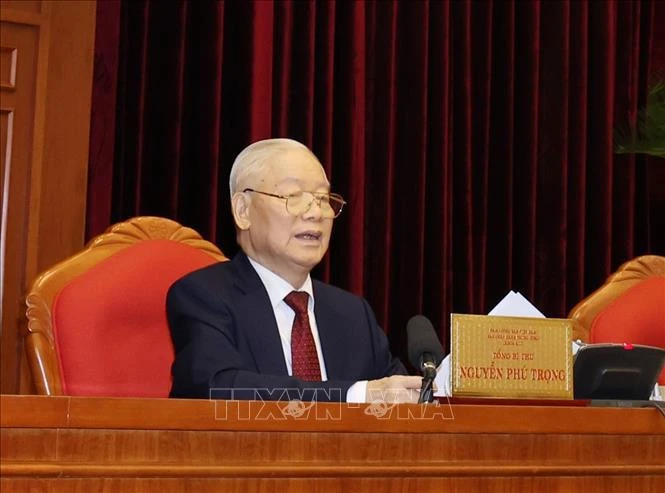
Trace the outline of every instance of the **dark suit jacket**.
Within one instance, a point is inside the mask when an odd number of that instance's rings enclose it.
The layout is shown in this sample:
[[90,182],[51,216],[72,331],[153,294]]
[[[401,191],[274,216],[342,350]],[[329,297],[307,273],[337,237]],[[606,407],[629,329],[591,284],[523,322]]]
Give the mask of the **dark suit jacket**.
[[345,401],[348,388],[358,380],[372,380],[395,374],[407,374],[404,366],[390,354],[386,335],[377,324],[373,312],[365,300],[341,289],[313,280],[314,310],[328,378],[327,382],[306,382],[288,375],[276,321],[266,289],[245,254],[241,252],[228,262],[214,264],[189,274],[179,280],[170,288],[167,298],[167,314],[176,353],[172,369],[173,381],[171,397],[258,399],[270,400],[289,399],[331,401]]

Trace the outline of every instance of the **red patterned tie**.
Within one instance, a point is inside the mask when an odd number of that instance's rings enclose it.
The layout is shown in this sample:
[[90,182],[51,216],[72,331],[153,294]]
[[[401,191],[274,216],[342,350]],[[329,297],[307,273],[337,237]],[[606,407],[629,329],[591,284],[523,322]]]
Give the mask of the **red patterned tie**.
[[292,291],[283,300],[294,310],[295,314],[291,336],[292,368],[292,375],[303,380],[310,381],[321,381],[321,375],[317,351],[311,331],[307,309],[309,296],[307,292],[297,291]]

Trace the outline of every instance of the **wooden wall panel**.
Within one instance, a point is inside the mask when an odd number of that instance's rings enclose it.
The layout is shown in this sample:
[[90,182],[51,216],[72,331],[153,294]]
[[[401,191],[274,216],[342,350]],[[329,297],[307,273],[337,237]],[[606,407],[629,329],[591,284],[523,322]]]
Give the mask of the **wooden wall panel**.
[[[2,203],[2,323],[2,392],[16,392],[18,384],[18,369],[22,348],[22,338],[19,328],[24,317],[24,289],[26,285],[26,274],[29,210],[30,180],[33,163],[41,152],[34,146],[38,69],[38,58],[41,26],[38,20],[7,23],[4,19],[6,12],[3,5],[2,28],[0,32],[0,48],[5,58],[10,52],[15,60],[13,68],[7,59],[2,63],[0,111],[2,122],[2,146],[0,152],[3,174]],[[12,74],[4,70],[15,68],[14,84],[11,84]]]
[[2,0],[2,7],[3,9],[19,11],[20,12],[27,12],[40,13],[42,8],[42,0]]
[[[38,244],[35,275],[81,249],[84,241],[90,118],[94,46],[95,2],[66,1],[58,8],[53,8],[50,20],[51,46],[49,53],[48,93],[45,114],[44,152],[42,169],[38,234],[37,240]],[[80,25],[86,28],[77,30],[70,27]]]
[[20,363],[24,361],[23,340],[26,322],[24,298],[29,286],[38,273],[83,247],[89,130],[96,5],[94,1],[3,1],[0,17],[0,127],[2,170],[2,223],[0,257],[0,295],[2,299],[1,328],[1,393],[27,392],[30,388],[27,367]]

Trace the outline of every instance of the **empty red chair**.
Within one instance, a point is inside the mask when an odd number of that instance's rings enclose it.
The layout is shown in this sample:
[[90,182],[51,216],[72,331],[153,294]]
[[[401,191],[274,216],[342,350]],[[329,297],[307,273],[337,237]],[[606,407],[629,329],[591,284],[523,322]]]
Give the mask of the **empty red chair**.
[[[607,342],[640,344],[665,348],[665,257],[649,255],[639,257],[623,264],[600,288],[584,299],[571,310],[569,317],[577,321],[583,334],[582,339],[591,343],[602,343]],[[659,384],[665,386],[665,369],[660,375]]]
[[185,274],[215,262],[227,260],[220,250],[193,230],[168,219],[156,217],[137,217],[113,226],[105,233],[93,239],[84,250],[43,273],[34,283],[27,298],[28,331],[25,345],[34,383],[39,394],[56,395],[167,397],[171,386],[170,370],[174,355],[165,309],[166,292],[172,283]]

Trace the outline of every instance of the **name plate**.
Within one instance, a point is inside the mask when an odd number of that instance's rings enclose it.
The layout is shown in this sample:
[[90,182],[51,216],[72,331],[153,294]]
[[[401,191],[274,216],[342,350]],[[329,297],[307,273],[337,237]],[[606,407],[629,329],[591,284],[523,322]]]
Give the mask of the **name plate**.
[[451,364],[452,396],[573,399],[572,363],[573,359],[571,347],[573,320],[564,319],[490,316],[451,314],[451,339],[452,345]]

